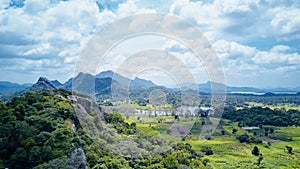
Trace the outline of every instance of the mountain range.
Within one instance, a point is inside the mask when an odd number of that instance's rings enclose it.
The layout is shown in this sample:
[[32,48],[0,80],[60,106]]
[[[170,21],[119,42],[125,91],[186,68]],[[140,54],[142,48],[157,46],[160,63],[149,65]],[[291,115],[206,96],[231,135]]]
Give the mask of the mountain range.
[[[136,91],[145,90],[154,87],[162,87],[164,86],[159,86],[149,80],[142,79],[137,77],[134,79],[130,79],[112,71],[108,70],[100,73],[94,76],[90,74],[86,73],[80,73],[75,77],[70,79],[64,83],[54,80],[50,81],[45,77],[40,77],[38,81],[34,85],[28,84],[20,84],[8,82],[0,82],[0,93],[1,95],[17,93],[21,94],[28,92],[40,91],[45,89],[49,90],[53,90],[61,88],[64,89],[76,91],[76,92],[91,95],[110,95],[112,90],[117,91],[116,93],[120,94],[120,95],[128,93],[129,90],[133,89]],[[269,92],[276,93],[291,93],[289,94],[300,92],[300,87],[292,89],[282,88],[266,89],[262,89],[250,87],[233,87],[225,85],[225,84],[208,81],[207,83],[197,84],[200,93],[206,93],[208,94],[212,92],[212,88],[217,91],[225,90],[227,94],[252,94],[257,95],[264,94]],[[188,85],[186,85],[183,90],[189,90]]]
[[12,94],[18,91],[24,90],[26,88],[32,85],[33,84],[23,84],[13,83],[6,81],[0,81],[0,94]]

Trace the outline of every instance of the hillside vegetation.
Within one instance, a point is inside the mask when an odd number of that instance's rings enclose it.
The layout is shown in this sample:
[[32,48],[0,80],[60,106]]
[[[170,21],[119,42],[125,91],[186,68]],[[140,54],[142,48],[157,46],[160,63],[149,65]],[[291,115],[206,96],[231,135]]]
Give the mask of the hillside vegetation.
[[[0,168],[17,168],[21,169],[32,168],[110,168],[176,168],[182,166],[189,166],[193,168],[200,168],[204,166],[201,159],[202,154],[193,150],[191,146],[183,143],[170,145],[173,151],[166,151],[158,154],[148,155],[144,158],[129,158],[125,155],[121,156],[108,151],[103,148],[104,140],[95,138],[95,136],[83,129],[76,114],[77,105],[71,103],[71,101],[66,97],[72,93],[64,90],[56,90],[54,91],[44,91],[36,93],[28,93],[24,96],[14,98],[9,102],[5,104],[0,101]],[[94,121],[91,121],[92,125],[99,123],[98,127],[104,125],[112,125],[114,130],[105,136],[117,138],[123,136],[135,134],[136,142],[141,141],[144,147],[139,148],[144,149],[156,147],[160,144],[165,144],[164,141],[158,138],[147,139],[143,131],[138,131],[135,125],[126,123],[121,115],[117,113],[111,114],[105,114],[105,119],[100,120],[91,109],[88,116]]]
[[[166,168],[170,169],[181,168],[300,168],[300,145],[299,110],[291,109],[274,109],[258,107],[248,107],[238,108],[229,106],[225,108],[223,119],[212,136],[200,140],[199,136],[205,124],[211,124],[221,120],[211,116],[202,117],[186,116],[158,116],[138,115],[125,116],[120,112],[103,112],[101,107],[84,95],[77,95],[65,90],[60,89],[52,91],[43,91],[32,93],[27,93],[22,96],[13,98],[10,102],[4,103],[0,102],[0,168],[9,168],[24,169],[33,168],[37,169],[48,168],[74,168],[78,169],[89,168],[93,169],[142,168]],[[176,120],[181,123],[172,125]],[[114,106],[110,105],[111,110],[114,110]],[[255,127],[248,129],[242,127]]]

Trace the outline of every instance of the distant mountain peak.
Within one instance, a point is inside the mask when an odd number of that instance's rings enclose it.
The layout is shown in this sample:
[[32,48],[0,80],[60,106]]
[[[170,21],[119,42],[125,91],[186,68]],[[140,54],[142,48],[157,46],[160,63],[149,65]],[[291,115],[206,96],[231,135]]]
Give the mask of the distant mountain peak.
[[113,73],[111,74],[115,73],[111,70],[107,70],[100,73]]
[[138,77],[135,77],[134,81],[135,80],[142,80],[149,81],[151,80],[142,79]]
[[141,79],[143,78],[136,77],[133,79],[131,79],[127,77],[121,75],[110,70],[105,71],[101,72],[95,76],[97,77],[95,78],[111,78],[119,83],[124,86],[126,86],[130,84],[130,87],[139,88],[147,88],[157,86],[156,84],[149,80]]
[[36,85],[38,85],[43,88],[46,89],[50,90],[54,90],[58,88],[50,81],[50,80],[45,77],[40,77],[37,82]]
[[21,85],[17,83],[15,83],[4,81],[0,81],[0,94],[12,94],[19,91],[24,90],[25,88],[29,86],[30,85],[26,84]]
[[58,87],[58,88],[62,86],[62,83],[57,80],[52,80],[51,83],[57,87]]
[[84,77],[89,76],[89,77],[94,75],[91,75],[93,74],[81,72],[79,73],[78,74],[75,78],[82,77]]
[[37,92],[45,90],[55,90],[59,88],[55,86],[50,80],[45,77],[40,77],[36,83],[29,87],[28,87],[21,91],[16,93],[15,95],[22,95],[28,92]]
[[50,82],[50,80],[45,77],[40,77],[37,82],[37,83],[42,82]]
[[108,78],[106,77],[112,78],[113,77],[115,73],[113,71],[109,70],[101,72],[95,76],[98,78]]

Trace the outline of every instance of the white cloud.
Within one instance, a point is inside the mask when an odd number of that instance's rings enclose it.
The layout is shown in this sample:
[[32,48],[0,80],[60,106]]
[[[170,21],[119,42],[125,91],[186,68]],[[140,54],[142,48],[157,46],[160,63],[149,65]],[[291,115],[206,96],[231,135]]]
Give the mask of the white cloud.
[[300,55],[292,50],[289,46],[281,45],[273,46],[269,51],[265,51],[259,50],[253,47],[251,47],[234,42],[230,42],[223,40],[221,40],[214,43],[213,46],[217,53],[222,63],[227,74],[235,74],[235,76],[241,76],[241,78],[245,71],[251,74],[255,73],[258,74],[263,74],[268,72],[279,73],[277,72],[283,73],[284,71],[288,72],[293,71],[299,71],[300,69],[299,64],[300,66]]
[[300,14],[300,9],[295,7],[297,2],[286,2],[250,0],[243,1],[237,0],[228,1],[226,0],[216,0],[212,2],[203,2],[201,1],[193,2],[177,0],[170,7],[170,13],[179,16],[195,25],[206,35],[208,35],[208,39],[212,41],[223,39],[238,41],[245,41],[245,39],[249,39],[270,37],[274,37],[278,40],[300,39],[300,18],[298,17]]
[[[292,48],[288,46],[282,45],[272,46],[274,47],[267,51],[258,50],[257,48],[245,45],[235,42],[231,42],[224,40],[220,40],[213,43],[213,47],[215,50],[223,66],[224,71],[227,76],[235,76],[235,79],[244,79],[247,73],[247,78],[249,78],[260,75],[262,76],[266,76],[270,74],[274,74],[274,76],[280,76],[284,73],[300,71],[300,67],[296,65],[300,65],[300,54],[293,52]],[[202,79],[197,79],[197,81],[202,81],[204,76],[207,80],[207,74],[205,71],[205,65],[202,65],[201,60],[195,60],[195,56],[189,51],[181,44],[175,41],[171,40],[167,40],[163,47],[164,50],[168,50],[173,54],[179,58],[194,74],[199,74]],[[177,49],[175,50],[170,50],[171,49]]]
[[210,36],[208,38],[213,41],[221,38],[228,37],[238,39],[240,35],[246,36],[250,36],[253,32],[252,27],[258,28],[256,23],[258,19],[262,17],[255,14],[262,10],[259,8],[258,1],[231,1],[217,0],[211,3],[204,3],[200,1],[195,2],[181,1],[175,1],[170,8],[170,13],[181,17],[195,25],[205,34]]
[[134,15],[136,14],[145,13],[155,13],[156,11],[157,10],[144,8],[140,6],[135,5],[137,4],[136,0],[130,0],[124,3],[120,4],[119,3],[119,7],[116,12],[116,13],[119,18],[121,18]]
[[271,22],[271,26],[274,27],[275,30],[277,35],[285,40],[295,39],[299,39],[300,37],[300,10],[299,8],[295,8],[289,7],[291,8],[277,8],[273,10],[274,18],[272,18]]
[[[0,10],[2,10],[8,7],[10,2],[10,0],[1,0],[0,3]],[[1,11],[1,13],[2,13],[2,12]]]
[[170,9],[170,13],[174,15],[176,15],[198,26],[201,30],[202,31],[211,31],[219,24],[217,23],[222,24],[222,20],[218,20],[218,12],[215,7],[211,4],[204,4],[200,1],[194,2],[190,2],[186,0],[185,1],[177,0],[171,5]]
[[[275,72],[274,76],[283,75],[279,73],[293,72],[291,76],[299,70],[300,58],[299,53],[300,49],[299,44],[280,42],[293,40],[297,42],[300,38],[300,5],[298,1],[270,1],[248,0],[244,1],[234,0],[195,1],[191,2],[187,0],[163,1],[147,1],[131,0],[119,2],[113,2],[114,8],[109,7],[110,3],[106,2],[101,11],[94,0],[71,0],[67,1],[39,0],[26,0],[24,7],[14,7],[8,8],[10,0],[1,0],[0,5],[0,50],[0,57],[3,62],[0,69],[4,72],[10,71],[14,75],[17,70],[31,73],[36,72],[52,75],[59,71],[62,75],[57,76],[70,75],[72,70],[81,51],[87,42],[102,26],[121,18],[139,13],[154,12],[167,13],[178,16],[196,26],[212,43],[228,75],[242,76],[245,72],[266,73]],[[126,55],[148,47],[152,45],[156,49],[162,49],[171,52],[175,55],[186,57],[184,63],[190,66],[194,72],[200,72],[200,67],[192,57],[192,53],[182,45],[171,41],[164,43],[159,40],[145,39],[138,40],[144,43],[132,43],[120,47],[118,52],[112,54],[112,61],[122,61]],[[115,65],[111,62],[102,68],[108,68]],[[261,38],[267,39],[263,45],[260,41]]]
[[278,45],[271,48],[273,49],[269,50],[273,53],[283,53],[287,52],[291,50],[289,46],[282,45]]
[[[39,66],[38,62],[35,66],[23,67],[24,62],[31,65],[37,61],[32,60],[42,59],[39,61],[42,62],[44,67],[53,66],[57,66],[57,68],[64,66],[63,63],[69,64],[72,63],[74,64],[81,50],[86,43],[87,39],[94,33],[104,24],[111,22],[115,15],[110,11],[105,10],[100,13],[96,4],[94,1],[87,0],[83,1],[79,0],[62,1],[58,3],[52,4],[48,1],[34,0],[26,0],[24,8],[9,8],[0,16],[0,32],[4,35],[10,32],[14,32],[13,41],[9,37],[2,41],[1,48],[5,46],[5,51],[0,52],[0,57],[22,58],[27,61],[18,62],[20,59],[15,60],[16,69],[18,67],[23,70],[30,71],[29,69]],[[57,57],[67,57],[62,59]],[[43,58],[47,58],[47,60],[42,60]],[[9,44],[8,48],[5,43]],[[22,41],[20,46],[21,39]]]
[[256,52],[256,48],[243,45],[240,44],[236,42],[230,42],[223,40],[219,40],[213,44],[213,46],[221,60],[234,59],[248,58],[254,56]]
[[172,40],[165,38],[164,45],[163,43],[162,49],[168,51],[173,52],[184,53],[189,51],[189,49],[187,47],[180,43],[174,40]]
[[290,66],[280,67],[276,68],[275,72],[285,73],[288,72],[294,72],[294,71],[298,72],[296,71],[300,72],[300,66],[298,65],[294,65]]
[[288,53],[290,49],[288,46],[285,46],[281,45],[279,46],[274,46],[269,52],[263,51],[261,51],[257,52],[257,53],[253,59],[254,63],[259,64],[279,64],[279,66],[294,65],[299,65],[300,63],[300,55],[297,53]]
[[238,0],[233,0],[229,1],[225,0],[215,0],[214,3],[215,6],[223,13],[233,13],[242,12],[240,13],[246,12],[250,12],[254,9],[253,8],[258,6],[259,4],[258,5],[259,0],[246,0],[242,1]]
[[29,56],[34,55],[44,55],[49,53],[51,46],[49,43],[40,43],[42,44],[38,44],[33,47],[33,48],[23,52],[24,53],[20,54],[26,56],[31,55]]

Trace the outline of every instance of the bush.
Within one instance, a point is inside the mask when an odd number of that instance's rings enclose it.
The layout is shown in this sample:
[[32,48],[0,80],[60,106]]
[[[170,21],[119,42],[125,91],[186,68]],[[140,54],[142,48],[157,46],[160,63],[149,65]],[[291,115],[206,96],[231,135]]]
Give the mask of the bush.
[[257,156],[261,153],[260,152],[257,146],[254,146],[253,151],[252,149],[252,154],[256,156]]
[[213,155],[213,152],[210,147],[206,146],[203,146],[201,150],[201,151],[205,153],[205,155]]
[[251,137],[249,136],[245,133],[242,135],[240,135],[236,137],[237,141],[238,139],[240,143],[256,143],[257,144],[262,143],[262,140],[259,140],[259,139],[255,137]]
[[289,154],[295,154],[293,152],[293,148],[290,146],[285,146]]

